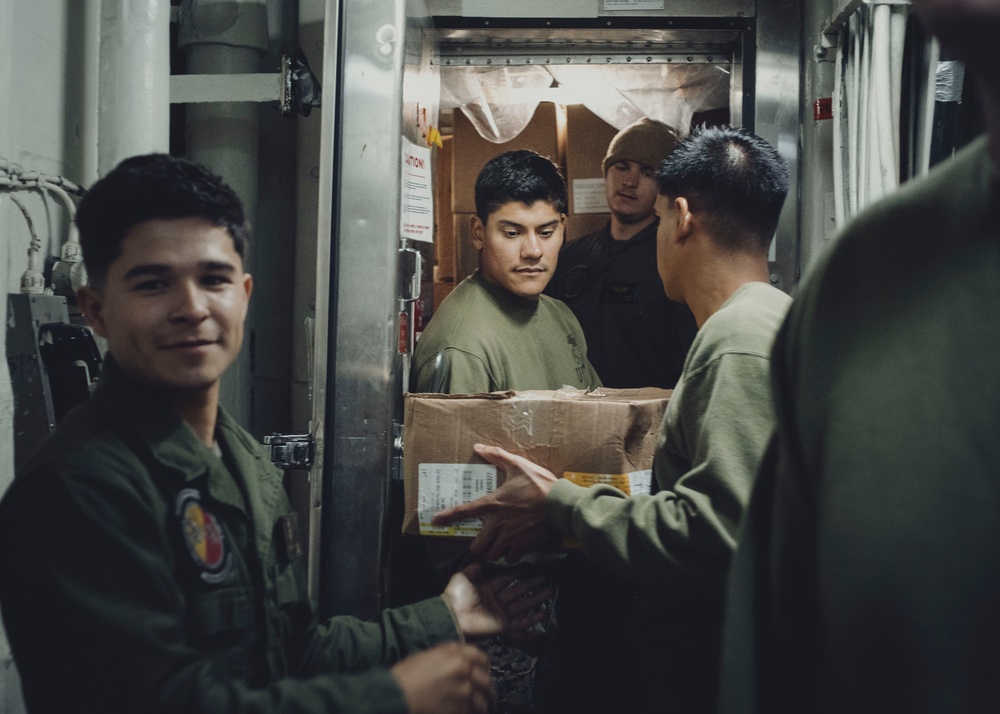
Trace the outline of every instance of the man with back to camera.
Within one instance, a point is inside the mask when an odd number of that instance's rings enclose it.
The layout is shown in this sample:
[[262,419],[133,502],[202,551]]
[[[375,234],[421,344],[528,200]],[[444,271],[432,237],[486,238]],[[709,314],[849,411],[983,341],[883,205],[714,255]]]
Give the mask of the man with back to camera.
[[495,634],[505,622],[518,629],[542,616],[530,610],[531,597],[505,604],[518,586],[500,590],[506,581],[458,573],[441,597],[383,613],[370,623],[343,616],[318,625],[309,602],[296,522],[279,474],[262,448],[219,407],[219,380],[239,352],[253,279],[242,268],[249,231],[239,199],[219,178],[195,163],[163,155],[128,158],[93,187],[80,203],[76,218],[91,285],[77,292],[81,311],[110,347],[98,387],[89,400],[70,412],[28,462],[0,503],[0,602],[29,711],[174,712],[486,712],[490,705],[487,661],[477,649],[450,640]]
[[642,595],[632,630],[630,657],[636,671],[635,680],[616,684],[623,697],[635,695],[620,711],[714,712],[725,575],[754,475],[774,425],[768,383],[770,347],[791,299],[769,284],[768,250],[787,190],[787,167],[775,150],[762,139],[742,129],[700,128],[679,143],[657,172],[657,260],[666,295],[689,306],[700,328],[664,417],[654,461],[655,494],[628,496],[606,485],[582,488],[521,457],[495,447],[476,445],[476,453],[506,471],[504,485],[482,499],[440,513],[435,523],[482,515],[486,520],[482,533],[472,542],[472,550],[483,557],[515,559],[527,551],[558,543],[566,535],[580,541],[584,553],[598,564],[642,583]]
[[[606,387],[629,388],[648,386],[673,388],[698,328],[688,307],[666,298],[658,271],[656,257],[657,218],[653,207],[658,192],[654,172],[678,141],[676,135],[665,123],[645,118],[626,126],[613,138],[601,163],[610,218],[605,228],[564,244],[559,254],[559,263],[545,293],[565,302],[577,317],[587,340],[588,356]],[[553,688],[560,693],[560,702],[576,712],[602,712],[616,707],[617,693],[608,688],[581,685],[628,673],[626,662],[608,659],[603,652],[616,651],[627,644],[627,625],[637,597],[637,584],[617,574],[609,573],[579,553],[570,553],[560,571],[559,631]]]
[[645,118],[621,130],[610,143],[602,163],[610,220],[604,229],[566,243],[560,253],[558,267],[545,293],[564,301],[577,317],[587,339],[588,357],[605,386],[621,388],[652,386],[672,388],[676,382],[697,329],[689,308],[667,298],[657,271],[656,248],[657,218],[653,209],[657,193],[655,170],[676,144],[676,135],[665,123]]
[[473,393],[507,390],[552,390],[567,386],[588,390],[602,385],[587,357],[587,343],[575,317],[563,303],[542,294],[555,269],[564,234],[567,194],[564,180],[552,161],[529,150],[509,151],[491,159],[480,172],[475,185],[476,215],[471,218],[472,242],[480,254],[478,270],[454,289],[439,307],[421,336],[414,354],[411,392]]
[[720,699],[721,713],[845,712],[972,713],[1000,711],[1000,519],[998,513],[1000,474],[1000,376],[997,348],[1000,342],[1000,51],[1000,0],[913,0],[919,19],[966,68],[979,93],[986,133],[920,179],[914,179],[852,220],[810,273],[775,343],[773,392],[779,430],[760,471],[730,577]]

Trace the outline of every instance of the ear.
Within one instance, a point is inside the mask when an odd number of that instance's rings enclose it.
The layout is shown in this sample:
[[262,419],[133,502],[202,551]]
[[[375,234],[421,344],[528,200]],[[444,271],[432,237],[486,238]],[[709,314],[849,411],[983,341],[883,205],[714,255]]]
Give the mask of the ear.
[[564,212],[560,216],[561,245],[566,242],[567,216]]
[[100,293],[94,288],[90,286],[83,286],[77,290],[76,297],[78,306],[90,326],[97,334],[103,338],[107,339],[107,333],[102,311],[103,307],[103,302]]
[[478,215],[473,215],[470,220],[472,241],[474,246],[478,251],[482,250],[485,240],[485,227]]
[[692,234],[694,225],[694,217],[690,210],[690,207],[686,198],[682,196],[674,199],[674,208],[676,209],[677,223],[675,235],[675,240],[679,242],[686,240]]
[[248,310],[249,301],[253,288],[253,280],[252,275],[248,273],[244,273],[243,278],[243,285],[245,292],[245,302],[243,310],[243,315],[245,319]]

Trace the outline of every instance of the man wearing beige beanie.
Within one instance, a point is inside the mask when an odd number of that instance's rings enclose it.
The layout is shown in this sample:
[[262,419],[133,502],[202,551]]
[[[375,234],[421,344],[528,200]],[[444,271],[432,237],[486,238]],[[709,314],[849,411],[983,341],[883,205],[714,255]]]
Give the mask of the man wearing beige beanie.
[[665,297],[657,270],[655,238],[658,224],[653,208],[657,193],[654,175],[662,160],[671,152],[678,139],[672,129],[662,122],[644,118],[622,129],[612,140],[602,163],[610,220],[602,230],[565,244],[561,251],[555,273],[546,293],[567,303],[581,324],[588,344],[588,358],[606,386],[624,388],[651,386],[674,387],[697,328],[688,308]]

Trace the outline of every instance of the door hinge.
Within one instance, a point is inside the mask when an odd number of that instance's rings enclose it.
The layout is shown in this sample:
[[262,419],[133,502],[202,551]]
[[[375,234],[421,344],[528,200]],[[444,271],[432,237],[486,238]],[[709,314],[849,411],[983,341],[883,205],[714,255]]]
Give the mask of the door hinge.
[[403,424],[393,421],[393,428],[392,468],[392,479],[395,481],[403,481]]
[[296,468],[309,468],[313,465],[315,457],[315,441],[312,434],[289,435],[285,434],[272,434],[264,436],[264,444],[268,448],[270,459],[276,466],[283,469]]

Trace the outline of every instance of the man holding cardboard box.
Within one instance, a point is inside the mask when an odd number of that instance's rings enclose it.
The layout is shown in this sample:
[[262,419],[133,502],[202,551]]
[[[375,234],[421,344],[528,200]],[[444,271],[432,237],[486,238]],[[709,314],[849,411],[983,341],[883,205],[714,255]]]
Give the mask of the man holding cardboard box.
[[443,302],[422,335],[415,351],[411,385],[414,392],[476,393],[517,389],[558,389],[566,385],[589,390],[602,385],[587,357],[587,345],[578,321],[563,303],[541,294],[554,273],[563,240],[567,206],[567,188],[554,162],[529,150],[509,151],[490,160],[479,174],[475,187],[476,215],[472,217],[472,240],[480,255],[478,271],[458,285]]
[[658,221],[653,209],[657,193],[655,170],[676,144],[676,134],[664,123],[644,118],[620,131],[612,140],[602,162],[610,219],[605,228],[568,243],[560,250],[558,267],[545,293],[565,302],[579,320],[588,344],[588,356],[606,387],[627,388],[650,386],[672,388],[676,382],[697,329],[689,308],[665,297],[656,266],[656,237]]
[[505,470],[506,478],[498,490],[476,501],[440,513],[436,523],[481,516],[487,521],[470,548],[483,557],[516,559],[526,552],[552,545],[567,535],[578,540],[591,560],[642,583],[643,591],[631,639],[636,677],[617,685],[623,696],[623,711],[714,711],[725,575],[751,485],[774,422],[769,386],[769,354],[774,337],[791,301],[788,296],[769,285],[768,250],[787,190],[787,168],[777,152],[759,137],[737,128],[702,128],[679,143],[657,172],[657,254],[659,270],[667,295],[690,306],[700,328],[663,420],[654,463],[656,494],[628,496],[609,486],[582,488],[536,464],[498,448],[476,445],[477,454]]
[[[411,384],[413,392],[474,393],[514,390],[557,390],[567,386],[588,390],[602,385],[587,357],[586,339],[573,313],[562,302],[541,294],[553,275],[564,236],[568,193],[562,176],[553,161],[529,150],[516,150],[495,156],[482,168],[475,185],[476,215],[472,217],[472,241],[480,254],[478,271],[458,285],[440,306],[423,333],[415,351]],[[495,640],[486,644],[494,662],[494,681],[500,706],[530,706],[534,658]],[[464,543],[434,543],[428,546],[435,570],[448,572],[469,553]]]

